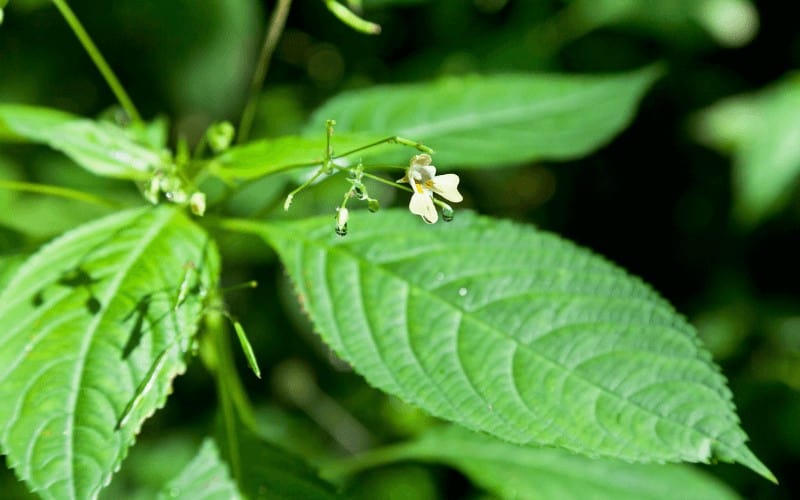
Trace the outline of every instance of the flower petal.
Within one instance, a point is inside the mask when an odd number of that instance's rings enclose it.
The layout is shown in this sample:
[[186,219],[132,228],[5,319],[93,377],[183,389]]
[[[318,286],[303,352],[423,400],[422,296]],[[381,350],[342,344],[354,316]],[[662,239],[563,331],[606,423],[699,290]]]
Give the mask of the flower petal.
[[413,214],[421,216],[426,223],[432,224],[438,221],[438,212],[437,212],[431,195],[423,193],[414,193],[411,198],[409,205],[409,209]]
[[447,200],[453,202],[460,202],[464,199],[457,189],[460,181],[458,174],[443,174],[445,175],[436,176],[433,180],[433,184],[432,188],[434,192],[438,194]]
[[418,169],[422,176],[422,180],[423,182],[434,179],[436,174],[436,170],[435,166],[431,165],[426,165],[428,166],[423,166]]

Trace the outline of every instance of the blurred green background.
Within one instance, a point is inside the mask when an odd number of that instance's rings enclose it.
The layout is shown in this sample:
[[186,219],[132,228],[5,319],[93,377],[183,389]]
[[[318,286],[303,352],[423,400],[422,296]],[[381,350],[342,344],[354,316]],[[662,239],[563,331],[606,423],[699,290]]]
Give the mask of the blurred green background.
[[[312,109],[337,92],[381,83],[422,81],[453,74],[550,71],[574,73],[620,72],[661,60],[669,71],[648,94],[631,126],[611,143],[583,160],[462,173],[465,205],[486,214],[534,223],[597,251],[647,281],[691,319],[728,378],[753,449],[782,482],[777,488],[739,466],[706,467],[748,498],[795,498],[799,496],[800,422],[800,209],[797,175],[800,171],[800,98],[800,83],[791,73],[800,65],[800,31],[785,2],[733,0],[404,0],[362,0],[364,16],[384,28],[378,38],[359,34],[342,25],[317,0],[296,0],[268,75],[251,138],[299,132]],[[262,432],[313,459],[411,435],[429,422],[426,416],[370,388],[331,356],[306,322],[273,255],[255,239],[225,237],[226,282],[259,279],[259,290],[231,293],[228,303],[246,326],[266,375],[263,383],[242,372],[258,411]],[[251,0],[72,0],[73,7],[147,119],[168,117],[173,140],[180,135],[194,142],[213,120],[238,120],[265,25],[274,3]],[[44,0],[10,0],[0,29],[0,101],[46,105],[93,117],[114,111],[114,98],[56,10]],[[148,497],[190,458],[214,420],[210,377],[198,364],[176,383],[175,396],[150,422],[105,496]],[[25,254],[47,239],[104,211],[67,201],[0,191],[0,252],[6,256]],[[39,148],[16,145],[0,148],[0,178],[52,183],[111,193],[126,202],[137,203],[137,191],[123,183],[91,177],[58,154]],[[406,465],[378,469],[361,478],[356,492],[362,498],[479,498],[465,479],[449,469]],[[252,185],[229,202],[227,209],[236,214],[273,213],[284,182],[272,179]],[[327,192],[323,184],[296,200],[292,215],[327,213],[341,196],[340,185]],[[9,471],[0,473],[2,498],[27,497]],[[779,186],[760,198],[747,195],[771,182]],[[781,175],[769,176],[770,161],[782,165]]]

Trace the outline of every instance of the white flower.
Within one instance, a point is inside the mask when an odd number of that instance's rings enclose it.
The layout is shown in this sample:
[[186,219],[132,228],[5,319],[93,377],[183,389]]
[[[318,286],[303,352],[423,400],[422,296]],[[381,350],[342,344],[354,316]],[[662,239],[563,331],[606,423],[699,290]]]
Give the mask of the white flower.
[[432,158],[427,154],[420,154],[413,157],[404,177],[396,182],[408,182],[413,191],[409,206],[411,212],[422,217],[426,223],[432,224],[438,221],[438,216],[433,197],[434,193],[451,202],[460,202],[464,199],[458,191],[459,177],[455,174],[436,175],[436,168],[431,164]]

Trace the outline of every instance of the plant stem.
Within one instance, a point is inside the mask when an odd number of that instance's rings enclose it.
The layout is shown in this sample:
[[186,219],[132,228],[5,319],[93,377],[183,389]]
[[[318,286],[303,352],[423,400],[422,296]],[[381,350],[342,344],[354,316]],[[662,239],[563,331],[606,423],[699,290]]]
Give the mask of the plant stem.
[[285,25],[291,3],[291,0],[279,0],[272,14],[249,90],[248,99],[241,117],[237,134],[237,143],[245,142],[249,134],[255,114],[257,98],[268,70],[272,55]]
[[408,460],[419,459],[419,457],[415,457],[413,451],[413,443],[393,445],[378,448],[350,457],[327,461],[319,464],[319,472],[322,477],[331,480],[335,480],[350,476],[364,470],[384,465]]
[[229,382],[231,377],[230,354],[230,349],[227,341],[225,328],[222,313],[215,311],[209,311],[206,316],[205,321],[208,333],[211,338],[211,344],[216,358],[215,375],[217,386],[218,399],[221,413],[223,431],[227,445],[232,478],[237,482],[242,478],[238,428],[233,398],[230,392]]
[[0,180],[0,189],[4,189],[14,191],[28,192],[47,195],[51,195],[63,198],[75,200],[83,202],[111,208],[118,208],[119,204],[85,192],[68,188],[57,186],[33,183],[14,181]]
[[52,0],[53,2],[77,37],[89,56],[95,64],[119,102],[130,118],[135,123],[139,123],[142,121],[141,117],[129,96],[82,25],[66,2],[66,0]]
[[208,310],[205,316],[205,324],[208,342],[201,350],[204,363],[215,376],[222,422],[222,431],[227,447],[232,476],[237,482],[242,479],[241,442],[246,429],[252,430],[255,426],[253,412],[235,367],[225,322],[221,299],[217,297],[212,300],[212,306]]
[[413,193],[414,191],[410,188],[404,185],[383,178],[379,176],[374,175],[364,171],[364,176],[371,179],[402,190]]
[[385,143],[392,144],[399,144],[412,147],[429,154],[433,154],[434,150],[419,142],[414,141],[397,136],[392,136],[381,140],[370,143],[348,151],[337,156],[334,158],[341,158],[363,150],[371,148]]

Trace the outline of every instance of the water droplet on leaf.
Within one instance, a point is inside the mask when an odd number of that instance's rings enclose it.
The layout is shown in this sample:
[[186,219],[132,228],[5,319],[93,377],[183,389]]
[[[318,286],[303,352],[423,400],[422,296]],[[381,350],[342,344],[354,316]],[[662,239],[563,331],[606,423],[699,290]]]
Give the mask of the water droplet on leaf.
[[462,297],[466,296],[468,292],[467,288],[463,287],[460,287],[458,291],[458,295]]

